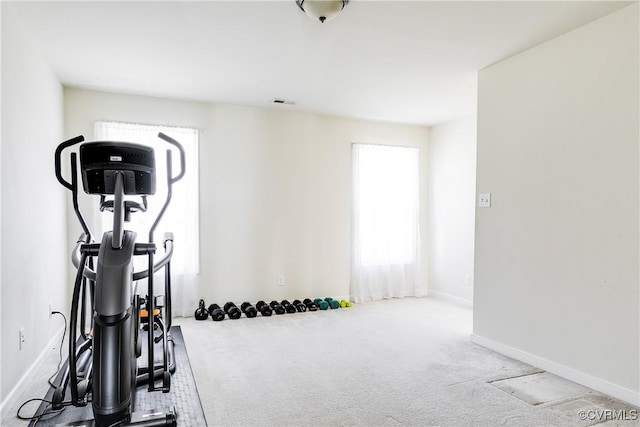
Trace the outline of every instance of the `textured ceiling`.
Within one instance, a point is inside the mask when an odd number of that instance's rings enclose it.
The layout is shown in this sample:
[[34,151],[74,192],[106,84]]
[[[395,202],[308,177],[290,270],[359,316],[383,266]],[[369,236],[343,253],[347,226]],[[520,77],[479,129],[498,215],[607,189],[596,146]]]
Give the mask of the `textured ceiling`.
[[[324,24],[312,21],[291,1],[123,2],[20,2],[10,3],[28,33],[65,85],[144,95],[309,111],[342,116],[430,125],[474,112],[476,102],[477,72],[484,67],[585,24],[625,6],[630,2],[594,1],[549,2],[370,1],[352,0],[338,18]],[[294,101],[296,105],[272,105],[273,97]]]

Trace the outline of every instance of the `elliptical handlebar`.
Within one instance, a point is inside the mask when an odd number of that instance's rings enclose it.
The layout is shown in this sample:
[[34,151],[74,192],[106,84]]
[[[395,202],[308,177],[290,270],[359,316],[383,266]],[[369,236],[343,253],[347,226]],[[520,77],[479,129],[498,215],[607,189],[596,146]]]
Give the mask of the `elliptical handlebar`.
[[55,153],[55,171],[56,177],[61,184],[65,187],[74,192],[74,186],[62,177],[61,166],[61,155],[63,150],[84,141],[84,136],[80,135],[62,143],[57,146]]
[[185,167],[186,162],[185,157],[185,153],[184,149],[180,143],[174,139],[159,131],[158,137],[175,146],[179,150],[180,156],[180,173],[175,177],[171,177],[169,178],[172,184],[180,180],[184,175],[186,170]]
[[72,201],[75,213],[82,227],[88,243],[91,238],[91,234],[87,224],[79,208],[77,195],[78,191],[77,162],[77,155],[75,152],[71,153],[71,157],[70,161],[71,165],[71,184],[62,177],[61,164],[61,156],[63,151],[67,148],[80,143],[84,141],[84,137],[80,135],[59,144],[56,149],[54,158],[55,164],[55,171],[56,177],[61,184],[72,192]]
[[[167,232],[163,235],[163,240],[165,251],[161,259],[154,263],[153,270],[154,273],[158,271],[166,265],[171,260],[173,253],[173,233]],[[72,252],[71,261],[75,268],[80,268],[81,262],[81,251],[82,245],[86,243],[86,234],[81,234]],[[96,271],[85,264],[83,271],[83,276],[90,280],[96,280]],[[149,270],[145,268],[145,270],[133,272],[133,281],[139,281],[149,276]]]

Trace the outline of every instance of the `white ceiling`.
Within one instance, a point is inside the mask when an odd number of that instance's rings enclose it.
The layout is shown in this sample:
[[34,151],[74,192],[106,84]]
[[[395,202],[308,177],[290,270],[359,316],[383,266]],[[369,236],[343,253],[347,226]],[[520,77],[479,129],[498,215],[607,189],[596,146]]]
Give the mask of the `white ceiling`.
[[[314,22],[300,11],[293,0],[281,1],[120,2],[17,2],[11,4],[30,35],[65,85],[144,95],[290,109],[369,119],[431,125],[474,112],[476,102],[477,70],[606,15],[631,3],[608,1],[530,2],[508,1],[489,2],[479,1],[374,1],[352,0],[338,18],[324,24]],[[297,102],[295,106],[274,106],[270,101],[277,97]]]

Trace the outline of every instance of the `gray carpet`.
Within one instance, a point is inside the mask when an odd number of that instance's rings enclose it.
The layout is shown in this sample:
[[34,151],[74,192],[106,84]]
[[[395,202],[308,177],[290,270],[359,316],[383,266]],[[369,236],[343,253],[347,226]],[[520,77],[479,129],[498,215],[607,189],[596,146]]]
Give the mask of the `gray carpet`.
[[[408,298],[356,305],[352,308],[322,312],[289,314],[264,318],[198,322],[192,319],[177,319],[182,328],[208,425],[231,426],[243,425],[258,426],[306,425],[321,426],[435,425],[444,426],[484,426],[607,425],[639,426],[638,420],[612,420],[601,414],[603,409],[615,410],[631,419],[638,409],[624,403],[478,346],[470,342],[472,310],[433,298]],[[588,411],[592,419],[580,420],[581,411]]]
[[[612,415],[632,417],[637,408],[544,372],[471,343],[472,310],[434,298],[406,299],[356,305],[352,308],[324,312],[291,314],[264,318],[198,322],[191,318],[179,318],[173,323],[181,327],[208,426],[343,426],[421,425],[460,426],[640,426],[639,421],[610,419]],[[47,355],[29,375],[14,404],[3,407],[0,426],[26,426],[28,422],[15,419],[15,413],[20,403],[31,397],[42,397],[48,388],[46,380],[55,370],[58,359],[57,346],[48,351]],[[34,413],[36,403],[25,408],[24,414]],[[590,415],[586,420],[580,420],[580,414]]]

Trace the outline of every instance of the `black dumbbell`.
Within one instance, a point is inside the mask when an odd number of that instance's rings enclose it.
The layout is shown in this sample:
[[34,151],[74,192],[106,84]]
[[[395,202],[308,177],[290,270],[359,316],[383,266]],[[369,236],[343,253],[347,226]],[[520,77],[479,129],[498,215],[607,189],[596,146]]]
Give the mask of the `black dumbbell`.
[[249,318],[255,318],[257,315],[257,311],[255,307],[249,302],[245,302],[241,304],[241,311]]
[[276,314],[281,315],[281,314],[285,314],[285,308],[277,301],[273,300],[270,304],[270,306]]
[[225,316],[225,312],[216,304],[211,304],[208,308],[208,312],[211,317],[213,321],[220,321],[224,320]]
[[230,319],[238,319],[240,318],[242,313],[240,309],[232,302],[227,302],[224,306],[224,312],[228,315]]
[[317,311],[319,308],[317,304],[313,301],[310,299],[308,298],[303,301],[303,302],[309,311]]
[[263,301],[259,301],[256,305],[256,309],[260,312],[262,316],[271,316],[272,314],[272,309]]
[[203,299],[200,299],[198,308],[194,311],[194,316],[196,320],[205,320],[207,319],[209,314],[208,313],[205,307],[205,303]]
[[285,308],[286,312],[290,314],[292,313],[296,313],[296,308],[287,300],[283,300],[281,303],[281,305]]
[[299,300],[297,299],[292,302],[293,306],[297,309],[298,312],[306,312],[307,310],[307,306]]

